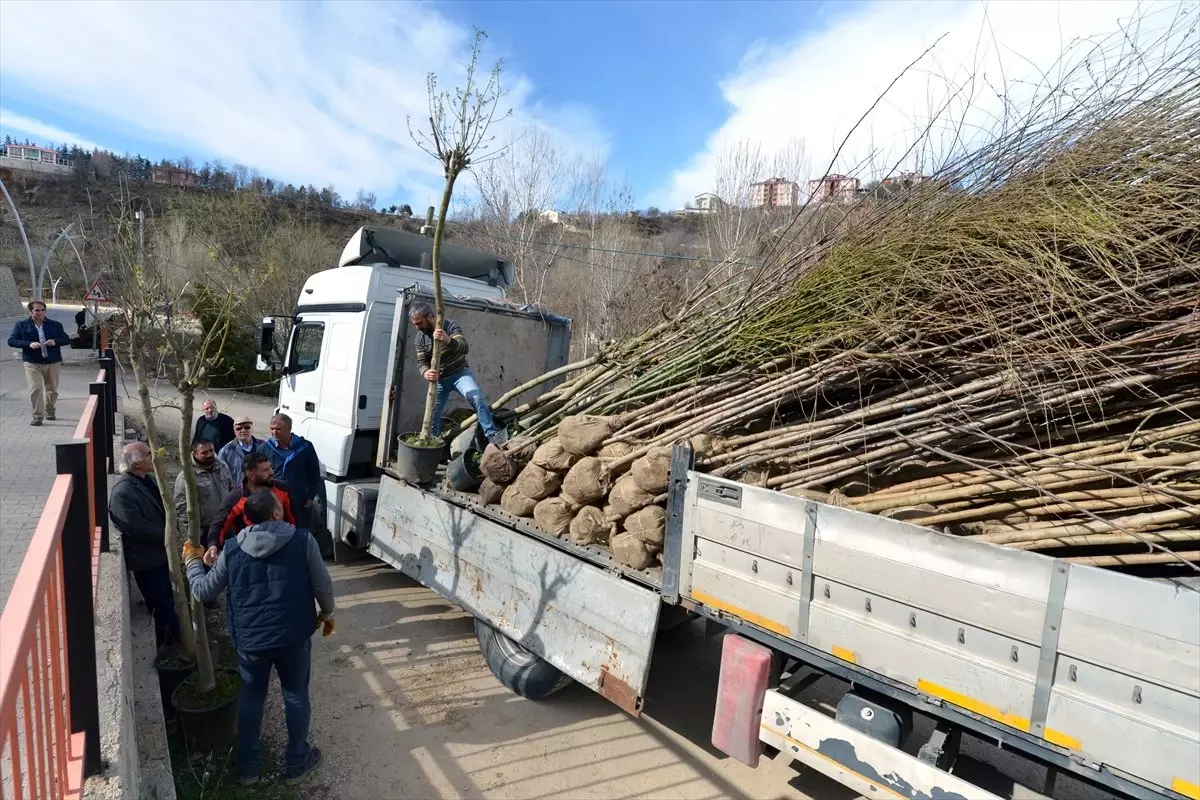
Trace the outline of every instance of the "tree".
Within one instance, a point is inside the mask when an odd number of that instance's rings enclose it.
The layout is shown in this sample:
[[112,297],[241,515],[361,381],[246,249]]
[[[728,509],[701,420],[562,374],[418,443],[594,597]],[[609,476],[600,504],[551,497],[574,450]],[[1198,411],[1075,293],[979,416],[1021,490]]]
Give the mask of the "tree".
[[[427,78],[429,113],[429,130],[417,132],[413,130],[411,117],[408,121],[410,134],[418,146],[441,163],[445,182],[434,234],[431,258],[436,316],[435,326],[439,330],[444,323],[444,307],[441,286],[441,249],[447,215],[455,184],[461,174],[472,167],[478,154],[487,150],[494,138],[488,135],[489,128],[497,119],[497,110],[503,94],[500,83],[502,62],[497,60],[486,83],[481,84],[476,74],[481,47],[487,36],[482,30],[476,29],[466,70],[465,84],[449,92],[439,91],[436,74],[430,73]],[[437,444],[431,435],[437,383],[431,380],[428,389],[422,426],[416,446]],[[431,369],[436,372],[440,366],[441,342],[434,338],[431,358]],[[500,118],[511,115],[511,109]]]
[[[167,405],[180,413],[178,443],[186,490],[188,530],[178,531],[175,514],[165,513],[165,542],[175,603],[181,624],[181,645],[185,655],[196,662],[200,692],[210,692],[217,686],[203,609],[187,590],[180,555],[180,537],[185,534],[194,546],[201,546],[200,516],[194,466],[189,458],[196,389],[205,386],[220,363],[232,325],[244,300],[270,272],[259,250],[232,249],[203,235],[217,226],[231,227],[230,218],[253,221],[259,217],[237,213],[226,199],[204,194],[188,195],[192,203],[165,220],[153,215],[148,205],[123,192],[112,212],[111,238],[101,245],[112,273],[111,296],[121,323],[117,344],[129,358],[146,427],[147,443],[156,453],[162,453],[148,371],[152,367],[172,385],[177,395]],[[198,316],[217,320],[217,324],[204,324],[199,332],[191,325],[173,325],[163,308],[190,310]],[[164,509],[173,507],[173,489],[161,458],[156,458],[154,468]],[[240,243],[260,241],[252,230],[230,240]],[[146,218],[137,221],[135,204]]]
[[545,129],[534,123],[525,127],[511,144],[474,173],[480,200],[480,222],[489,240],[484,246],[511,260],[516,268],[515,291],[519,293],[524,303],[539,303],[543,301],[547,280],[565,232],[565,225],[550,226],[542,213],[571,205],[578,186],[578,163],[566,156],[562,148]]
[[376,203],[376,194],[360,187],[357,191],[355,198],[352,204],[352,208],[363,211],[373,211]]
[[784,208],[781,212],[767,208],[750,208],[750,194],[753,183],[775,178],[798,182],[807,171],[807,163],[803,143],[794,138],[785,147],[773,152],[765,151],[760,144],[744,141],[731,143],[719,152],[715,160],[712,192],[722,201],[714,204],[714,208],[704,215],[704,228],[709,258],[716,262],[729,261],[730,266],[753,256],[759,251],[761,243],[783,215],[795,214],[799,208]]

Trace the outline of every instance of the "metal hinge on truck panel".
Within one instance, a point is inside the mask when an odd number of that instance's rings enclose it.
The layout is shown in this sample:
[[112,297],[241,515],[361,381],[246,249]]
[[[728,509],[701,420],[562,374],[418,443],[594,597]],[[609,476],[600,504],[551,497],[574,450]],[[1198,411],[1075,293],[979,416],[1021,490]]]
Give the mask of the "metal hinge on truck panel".
[[680,568],[682,561],[683,539],[683,524],[686,501],[688,472],[692,469],[694,459],[692,447],[687,441],[676,444],[673,448],[668,491],[666,528],[663,552],[662,599],[669,604],[676,604],[679,600]]
[[742,506],[742,491],[740,487],[727,485],[701,476],[698,481],[698,495],[699,499],[709,500],[738,508]]

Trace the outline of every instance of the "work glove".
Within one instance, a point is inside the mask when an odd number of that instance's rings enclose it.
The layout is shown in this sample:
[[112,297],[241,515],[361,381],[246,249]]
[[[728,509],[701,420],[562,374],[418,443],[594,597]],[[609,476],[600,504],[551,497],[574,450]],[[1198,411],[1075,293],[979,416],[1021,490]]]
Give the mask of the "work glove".
[[184,562],[185,568],[189,568],[193,562],[203,562],[205,552],[203,548],[192,544],[189,540],[185,540],[182,547],[182,557]]
[[322,633],[323,637],[328,637],[334,633],[336,628],[336,622],[332,616],[327,616],[324,614],[319,614],[318,619],[318,624],[322,629]]

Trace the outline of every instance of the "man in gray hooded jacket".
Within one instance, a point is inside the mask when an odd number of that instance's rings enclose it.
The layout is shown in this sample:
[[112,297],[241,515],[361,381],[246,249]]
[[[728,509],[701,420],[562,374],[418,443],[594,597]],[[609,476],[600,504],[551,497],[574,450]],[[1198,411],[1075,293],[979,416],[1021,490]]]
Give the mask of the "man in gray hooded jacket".
[[[282,521],[283,508],[270,488],[254,492],[245,500],[245,514],[252,524],[227,541],[210,572],[206,576],[202,549],[185,542],[182,553],[192,594],[201,603],[211,602],[228,586],[228,630],[238,657],[242,680],[238,712],[238,774],[245,785],[258,783],[261,748],[261,727],[272,667],[278,674],[284,700],[288,743],[286,751],[286,777],[289,782],[302,778],[321,762],[320,750],[309,746],[311,637],[322,623],[326,637],[333,632],[334,597],[332,583],[315,539],[307,531]],[[314,607],[314,600],[321,610],[319,616]]]

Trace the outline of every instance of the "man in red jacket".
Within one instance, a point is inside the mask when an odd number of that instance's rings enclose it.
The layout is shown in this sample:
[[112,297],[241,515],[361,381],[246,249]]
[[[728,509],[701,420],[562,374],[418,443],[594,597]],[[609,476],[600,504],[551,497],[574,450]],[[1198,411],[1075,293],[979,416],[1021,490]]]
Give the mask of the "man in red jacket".
[[235,536],[244,528],[252,524],[245,514],[245,499],[256,491],[270,488],[279,501],[283,510],[283,521],[295,524],[288,487],[282,482],[274,479],[274,471],[267,456],[260,452],[253,452],[245,456],[243,463],[243,485],[226,495],[220,512],[207,532],[204,562],[207,566],[212,566],[227,538]]

